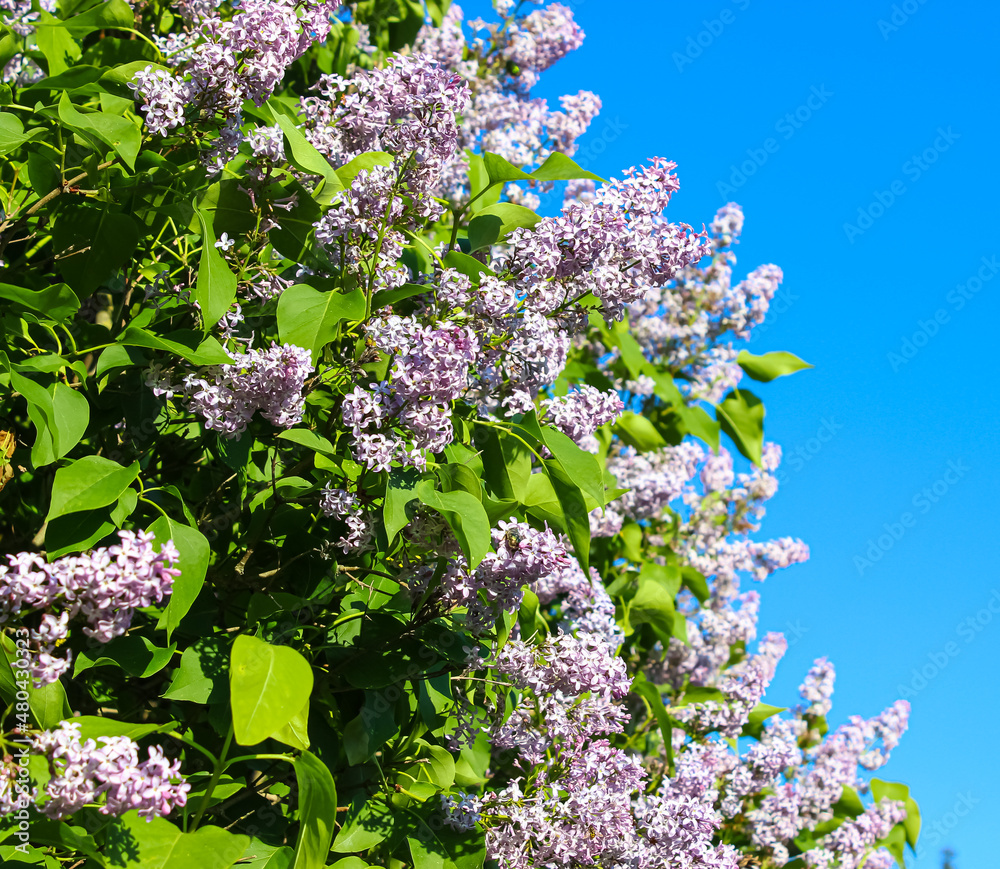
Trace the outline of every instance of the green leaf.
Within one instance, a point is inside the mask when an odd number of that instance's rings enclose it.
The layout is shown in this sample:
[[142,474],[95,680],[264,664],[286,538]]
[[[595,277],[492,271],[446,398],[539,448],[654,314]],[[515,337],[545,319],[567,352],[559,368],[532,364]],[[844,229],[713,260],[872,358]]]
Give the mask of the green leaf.
[[323,292],[305,284],[298,284],[287,288],[280,296],[277,309],[277,319],[280,341],[310,350],[314,364],[325,345],[336,337],[338,324],[345,320],[359,320],[365,317],[365,297],[360,288],[346,294],[331,291]]
[[184,833],[163,817],[143,818],[131,810],[107,830],[104,853],[109,863],[119,869],[224,869],[228,869],[240,860],[250,841],[248,836],[234,834],[217,826],[205,826],[192,833]]
[[481,280],[482,275],[494,276],[494,272],[487,266],[475,258],[456,250],[452,250],[442,259],[446,267],[453,268],[470,278],[473,284],[478,286]]
[[720,424],[709,416],[702,407],[683,405],[673,408],[681,420],[686,432],[691,434],[705,442],[714,451],[718,452],[720,440]]
[[585,574],[589,573],[589,558],[591,538],[589,515],[589,510],[584,497],[584,493],[574,480],[568,477],[560,464],[551,460],[544,462],[543,468],[560,505],[564,529],[572,544],[574,552]]
[[[240,179],[224,178],[209,186],[198,203],[198,208],[207,218],[210,214],[213,231],[217,234],[224,232],[234,237],[247,233],[254,229],[256,224],[253,207],[250,198],[240,187]],[[193,232],[200,232],[201,227],[196,211],[192,208],[192,219],[189,226]]]
[[63,90],[58,106],[59,119],[68,127],[92,135],[112,148],[121,158],[130,169],[134,170],[135,162],[141,143],[141,134],[139,128],[134,121],[114,115],[97,112],[81,112],[72,102],[68,94]]
[[466,149],[465,153],[468,165],[468,173],[469,187],[473,197],[470,201],[469,209],[474,214],[486,207],[497,203],[502,195],[502,185],[491,185],[488,173],[482,156]]
[[747,723],[743,729],[743,734],[759,738],[763,730],[764,722],[769,718],[781,712],[786,711],[784,707],[778,707],[763,703],[758,703],[751,712]]
[[790,374],[800,370],[815,367],[787,351],[777,351],[758,356],[752,355],[745,349],[740,351],[736,361],[744,371],[754,380],[768,382],[778,377]]
[[187,701],[202,705],[207,703],[215,687],[215,683],[211,677],[205,674],[200,656],[197,647],[191,646],[183,651],[180,664],[173,674],[171,682],[167,689],[161,696],[165,699],[177,701]]
[[130,29],[134,27],[134,16],[130,5],[124,0],[107,0],[107,1],[65,21],[54,19],[36,24],[36,29],[40,32],[48,28],[61,28],[75,37],[85,36],[94,31],[106,29]]
[[663,583],[653,578],[640,579],[638,591],[629,603],[628,614],[629,622],[634,626],[646,623],[650,624],[662,639],[669,639],[673,632],[675,613],[674,597]]
[[756,464],[761,466],[763,439],[763,424],[765,413],[764,405],[758,397],[746,390],[739,389],[731,391],[717,407],[717,417],[722,429],[733,441],[741,453]]
[[585,170],[564,154],[553,151],[538,168],[531,173],[531,177],[540,181],[571,180],[586,179],[607,183],[605,179],[595,174]]
[[294,428],[283,431],[277,435],[278,439],[285,440],[299,445],[311,450],[328,455],[335,455],[333,444],[325,437],[307,428]]
[[44,128],[37,127],[25,134],[23,125],[19,118],[12,114],[7,112],[0,114],[0,157],[15,150],[23,144],[46,133]]
[[40,688],[35,688],[33,679],[21,677],[25,670],[13,666],[20,656],[14,639],[4,633],[0,633],[0,696],[6,706],[14,703],[19,690],[27,690],[29,709],[37,725],[43,729],[52,729],[61,721],[71,716],[72,712],[62,683],[57,681]]
[[588,494],[602,507],[606,504],[603,470],[596,456],[582,449],[569,437],[562,432],[548,425],[540,426],[542,441],[562,467],[568,478],[582,490]]
[[104,645],[81,651],[76,657],[73,673],[74,677],[92,668],[112,665],[118,666],[131,676],[138,678],[146,678],[160,671],[170,663],[176,647],[172,645],[166,648],[158,647],[147,638],[133,634],[117,638]]
[[288,723],[273,734],[271,738],[297,749],[304,750],[308,749],[310,745],[308,730],[309,704],[305,705]]
[[727,697],[718,689],[704,686],[694,686],[686,689],[681,700],[674,705],[681,707],[697,703],[715,702],[724,703]]
[[852,788],[846,785],[842,785],[842,794],[840,798],[832,807],[836,815],[851,817],[856,817],[864,813],[865,808],[857,792]]
[[49,75],[55,76],[65,71],[77,60],[81,57],[81,50],[79,45],[58,19],[43,9],[35,26],[35,39],[39,48],[44,55],[47,62]]
[[68,514],[108,505],[115,502],[126,488],[139,476],[139,466],[138,461],[126,468],[111,460],[98,456],[86,456],[55,472],[50,505],[46,518],[46,522]]
[[325,156],[318,151],[309,141],[291,118],[276,110],[271,113],[283,132],[290,151],[289,162],[296,168],[309,174],[321,176],[324,180],[321,203],[328,204],[333,193],[344,189],[345,185]]
[[512,230],[518,227],[533,228],[541,218],[536,213],[525,207],[511,203],[500,203],[483,209],[470,221],[468,231],[470,248],[474,251],[488,248],[502,239]]
[[420,501],[440,513],[452,529],[468,560],[470,568],[475,569],[492,546],[489,519],[480,500],[468,492],[461,490],[446,493],[435,490],[431,481],[424,480],[417,484],[415,491]]
[[[5,298],[22,306],[41,313],[59,322],[63,322],[73,317],[80,306],[80,301],[67,284],[59,283],[38,292],[6,284],[0,284],[0,298]],[[10,116],[0,115],[0,125],[3,119]]]
[[360,154],[344,166],[336,170],[336,174],[345,188],[349,187],[356,177],[361,171],[370,170],[377,166],[392,166],[395,159],[392,154],[381,151],[373,151]]
[[389,703],[382,691],[366,690],[364,703],[358,715],[345,725],[343,735],[344,748],[350,765],[359,765],[371,759],[375,754],[399,729],[393,714],[393,704]]
[[115,531],[116,527],[110,517],[111,511],[107,506],[100,509],[87,510],[56,518],[48,522],[45,531],[45,547],[47,557],[50,561],[68,553],[86,550],[102,539]]
[[234,360],[213,335],[205,337],[190,330],[180,330],[170,333],[166,336],[160,336],[130,325],[118,339],[119,343],[123,345],[156,349],[175,354],[197,365],[212,365],[230,363]]
[[166,516],[161,516],[146,529],[155,535],[157,543],[161,546],[168,540],[172,540],[180,556],[175,568],[182,572],[174,580],[169,600],[157,628],[165,628],[168,642],[173,632],[190,609],[203,587],[211,554],[209,541],[201,532]]
[[312,237],[314,225],[322,215],[322,208],[312,197],[308,190],[295,180],[284,185],[280,189],[282,197],[297,196],[297,202],[287,212],[283,209],[277,212],[278,227],[270,229],[268,233],[269,239],[280,254],[298,263],[315,262]]
[[710,591],[705,576],[693,568],[684,565],[681,569],[682,582],[685,587],[698,599],[699,603],[704,603],[710,595]]
[[325,866],[331,849],[337,812],[337,797],[333,778],[327,766],[306,750],[294,762],[298,791],[298,809],[299,831],[293,869],[320,869]]
[[336,853],[353,853],[365,851],[384,841],[393,829],[394,815],[380,796],[374,796],[367,800],[363,797],[356,798],[352,803],[344,819],[342,828],[337,834],[332,846],[332,851]]
[[388,479],[383,507],[383,518],[386,534],[389,544],[393,541],[397,533],[409,524],[410,518],[407,513],[407,506],[418,499],[416,488],[419,477],[419,473],[413,468],[391,469]]
[[649,682],[640,670],[636,675],[630,687],[631,692],[638,695],[647,702],[663,736],[664,748],[667,754],[668,764],[672,769],[673,761],[673,754],[672,731],[674,722],[668,713],[662,696],[656,686]]
[[201,307],[204,328],[206,332],[216,325],[230,308],[236,297],[237,277],[230,269],[225,259],[215,245],[216,239],[212,225],[200,208],[197,212],[202,230],[202,248],[197,279],[193,294],[193,298]]
[[230,671],[230,697],[236,741],[241,745],[255,745],[274,734],[291,721],[308,702],[313,686],[313,674],[311,665],[299,652],[287,646],[276,646],[247,635],[240,635],[235,641],[232,649]]
[[94,376],[99,382],[105,374],[126,368],[144,365],[148,362],[148,357],[138,349],[116,344],[102,350],[98,358]]
[[68,823],[39,818],[33,820],[31,827],[31,841],[40,845],[52,845],[70,852],[80,852],[93,860],[95,865],[102,866],[107,865],[96,841],[83,827],[72,826]]
[[135,93],[128,86],[138,72],[150,68],[154,71],[162,71],[173,74],[173,68],[145,59],[141,59],[119,65],[103,73],[100,77],[100,85],[110,92],[122,97],[134,99]]
[[384,290],[374,294],[372,302],[372,312],[376,311],[384,307],[391,306],[402,300],[418,295],[430,292],[432,288],[426,285],[412,284],[406,284],[401,287],[391,290]]
[[483,427],[477,427],[476,432],[477,437],[476,445],[482,449],[484,464],[484,478],[493,493],[502,499],[515,499],[524,504],[528,494],[528,487],[532,472],[532,455],[528,447],[520,438],[508,435],[501,435],[499,430]]
[[87,429],[90,419],[90,405],[83,394],[61,382],[55,382],[50,389],[52,400],[55,426],[54,439],[55,458],[61,458],[77,445]]
[[533,175],[528,173],[512,164],[503,157],[495,153],[487,152],[482,155],[484,165],[490,184],[494,184],[520,180],[533,180]]
[[89,201],[60,204],[59,218],[53,224],[53,243],[58,254],[58,267],[63,278],[81,298],[89,295],[104,283],[120,274],[120,270],[134,253],[139,241],[139,226],[131,215],[113,210],[112,205]]
[[641,452],[646,452],[666,447],[667,443],[653,424],[647,418],[630,411],[625,411],[615,425],[616,432],[624,442],[634,447]]
[[921,817],[919,807],[910,795],[910,788],[902,783],[890,782],[878,779],[872,779],[871,784],[872,797],[876,800],[889,799],[903,802],[908,816],[902,823],[905,834],[906,842],[915,850],[921,827]]

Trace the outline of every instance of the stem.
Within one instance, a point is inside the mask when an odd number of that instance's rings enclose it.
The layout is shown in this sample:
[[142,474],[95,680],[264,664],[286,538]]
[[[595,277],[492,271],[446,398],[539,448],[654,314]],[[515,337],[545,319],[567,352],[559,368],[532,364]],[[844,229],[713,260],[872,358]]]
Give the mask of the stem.
[[230,759],[224,763],[224,769],[241,762],[249,762],[257,760],[279,760],[286,761],[290,763],[294,763],[294,759],[291,755],[277,754],[268,754],[264,753],[260,754],[245,755]]
[[231,722],[221,753],[214,764],[212,776],[197,812],[192,822],[189,832],[195,832],[207,808],[210,799],[226,765],[226,758],[234,736],[234,728]]

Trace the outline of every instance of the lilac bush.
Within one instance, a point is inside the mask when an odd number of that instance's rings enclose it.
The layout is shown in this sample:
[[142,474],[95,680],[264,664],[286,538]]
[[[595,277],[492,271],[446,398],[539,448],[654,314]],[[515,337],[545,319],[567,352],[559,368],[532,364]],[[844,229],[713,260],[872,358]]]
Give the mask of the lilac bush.
[[763,581],[809,557],[804,541],[759,536],[766,503],[777,494],[781,447],[767,440],[755,385],[810,366],[787,351],[756,356],[740,348],[764,318],[784,275],[771,263],[737,275],[735,253],[745,216],[730,202],[698,228],[672,218],[679,167],[659,155],[605,180],[571,159],[602,103],[585,90],[551,104],[536,95],[544,72],[585,41],[567,4],[496,0],[494,20],[470,20],[448,0],[83,2],[0,5],[3,213],[0,218],[0,546],[0,858],[32,865],[366,867],[453,869],[604,866],[625,869],[884,869],[916,844],[920,813],[906,786],[876,778],[908,726],[908,703],[829,725],[836,671],[819,657],[792,703],[768,690],[788,645],[781,633],[757,634]]

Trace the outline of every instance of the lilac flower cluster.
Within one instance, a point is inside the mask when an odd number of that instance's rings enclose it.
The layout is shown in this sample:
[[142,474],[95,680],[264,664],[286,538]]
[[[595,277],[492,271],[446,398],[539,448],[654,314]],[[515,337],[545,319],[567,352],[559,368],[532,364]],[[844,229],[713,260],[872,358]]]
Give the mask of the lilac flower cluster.
[[[394,460],[422,468],[426,462],[426,452],[441,452],[454,438],[450,404],[462,396],[469,382],[469,367],[475,361],[479,348],[477,337],[469,327],[446,322],[433,327],[423,326],[414,319],[392,315],[367,327],[374,347],[380,352],[391,355],[393,362],[388,378],[370,391],[358,386],[343,399],[342,418],[354,435],[354,458],[375,470],[387,470]],[[403,437],[395,433],[396,428],[402,429]]]
[[330,208],[315,225],[317,243],[325,248],[334,266],[355,278],[362,287],[378,289],[391,289],[403,285],[409,277],[409,270],[398,263],[406,237],[398,227],[405,226],[404,215],[406,208],[400,189],[400,180],[394,168],[387,166],[376,166],[358,174],[348,188],[335,194]]
[[345,552],[364,550],[370,544],[373,534],[370,518],[364,509],[359,503],[356,495],[343,489],[336,488],[327,482],[321,494],[320,508],[325,516],[343,519],[349,532],[335,543]]
[[777,665],[787,648],[787,642],[781,634],[769,633],[761,642],[757,655],[748,658],[724,672],[717,686],[727,698],[725,702],[710,701],[679,708],[675,713],[677,719],[688,724],[696,731],[718,730],[723,736],[730,737],[738,736],[749,719],[750,714],[763,697],[767,687],[774,676]]
[[[831,833],[821,839],[817,847],[802,855],[806,865],[812,869],[858,869],[876,864],[879,858],[866,860],[875,844],[886,836],[895,824],[904,820],[907,816],[903,803],[886,798],[867,807],[861,815],[844,823]],[[882,854],[889,854],[883,848]]]
[[736,203],[728,203],[719,210],[710,226],[710,260],[706,266],[694,261],[677,271],[673,279],[664,285],[653,285],[646,294],[629,304],[629,317],[634,334],[649,359],[667,363],[685,376],[678,383],[690,396],[718,402],[725,391],[736,386],[743,372],[735,362],[737,351],[721,338],[728,333],[736,338],[747,338],[754,326],[762,322],[782,277],[781,269],[772,265],[761,266],[734,286],[731,273],[736,259],[731,247],[738,242],[743,225],[743,213]]
[[645,773],[636,761],[604,740],[594,740],[584,752],[572,758],[566,776],[551,781],[544,773],[533,785],[530,795],[522,792],[520,780],[513,782],[502,790],[488,793],[481,803],[481,811],[489,823],[491,814],[495,818],[487,829],[487,850],[503,869],[527,869],[534,866],[585,866],[612,861],[622,853],[622,846],[633,838],[633,820],[628,798],[642,783]]
[[614,509],[630,518],[640,520],[657,518],[672,501],[680,498],[695,475],[703,454],[701,447],[687,440],[675,447],[667,447],[643,453],[637,452],[633,447],[619,446],[609,456],[607,466],[621,487],[630,489],[615,502]]
[[627,305],[644,296],[651,287],[662,287],[683,269],[699,261],[709,248],[706,239],[685,224],[671,224],[663,218],[663,212],[679,185],[672,171],[676,164],[654,157],[648,167],[627,170],[623,179],[599,186],[592,202],[568,201],[559,217],[544,218],[532,229],[515,229],[508,238],[512,252],[501,258],[502,267],[513,275],[538,310],[552,312],[571,301],[590,294],[600,300],[609,319],[622,319]]
[[[576,141],[586,130],[602,106],[598,96],[588,91],[560,97],[561,111],[550,109],[546,100],[529,96],[542,71],[582,44],[584,36],[568,7],[557,3],[521,16],[513,16],[501,24],[475,20],[469,22],[472,32],[487,34],[468,40],[463,31],[463,11],[452,3],[440,28],[427,26],[418,36],[416,49],[460,76],[471,92],[470,104],[462,114],[458,145],[451,161],[442,174],[441,194],[457,204],[469,196],[466,178],[467,164],[463,149],[481,150],[499,154],[516,166],[538,165],[555,150],[572,156],[576,149]],[[538,206],[534,194],[508,187],[509,194],[528,207]]]
[[40,808],[41,813],[57,821],[104,797],[101,813],[117,817],[134,809],[147,820],[169,814],[173,809],[185,806],[190,786],[181,776],[179,760],[168,761],[159,747],[149,747],[147,760],[140,761],[138,745],[128,737],[101,737],[98,743],[91,739],[81,741],[80,725],[64,720],[56,730],[42,732],[35,737],[32,751],[47,758],[51,776],[44,788],[45,799]]
[[[747,813],[753,842],[756,847],[772,855],[779,864],[788,859],[788,844],[803,830],[814,830],[817,826],[833,817],[832,806],[841,796],[843,787],[862,787],[857,768],[875,770],[884,764],[907,726],[909,706],[905,701],[899,701],[880,715],[867,721],[859,716],[852,716],[849,722],[830,734],[818,745],[805,751],[803,764],[795,768],[792,777],[776,779],[770,793],[764,796],[758,807]],[[864,848],[871,845],[875,840],[865,842]]]
[[581,447],[595,453],[598,451],[598,443],[593,433],[600,427],[616,421],[624,411],[624,404],[616,391],[603,392],[592,386],[583,384],[566,395],[544,400],[542,406],[548,415],[548,421],[571,438]]
[[[492,629],[503,612],[514,612],[520,607],[525,587],[555,572],[567,569],[572,562],[565,547],[548,528],[539,531],[522,522],[501,521],[492,533],[495,552],[487,553],[477,568],[470,570],[464,556],[456,554],[447,563],[440,579],[440,592],[443,601],[449,608],[462,607],[466,608],[465,625],[477,635]],[[429,584],[435,572],[435,565],[424,565],[417,569],[409,584],[415,595],[422,595],[429,590]]]
[[184,46],[177,58],[183,61],[177,75],[154,70],[151,66],[140,72],[129,85],[143,104],[147,125],[154,134],[165,135],[183,124],[187,108],[203,119],[220,119],[220,136],[209,156],[211,162],[219,169],[232,157],[243,138],[241,130],[243,101],[250,99],[259,107],[271,96],[289,66],[315,41],[322,41],[329,32],[332,14],[341,5],[339,0],[245,0],[231,20],[224,20],[210,4],[199,5],[191,18],[197,21],[199,41]]
[[[302,391],[307,378],[314,371],[309,351],[291,344],[279,345],[274,343],[266,350],[247,349],[246,353],[233,353],[234,362],[208,368],[202,375],[191,373],[185,376],[179,389],[186,398],[189,409],[204,418],[206,428],[216,431],[230,439],[238,437],[245,430],[258,409],[263,418],[279,428],[291,428],[302,420],[305,399]],[[156,394],[164,394],[177,388],[155,379],[147,379]]]
[[343,165],[360,154],[371,151],[387,151],[397,155],[396,170],[411,197],[419,201],[419,208],[424,217],[440,215],[440,207],[426,196],[436,185],[446,163],[454,159],[460,147],[457,117],[465,111],[469,97],[468,85],[457,75],[428,56],[417,54],[413,56],[392,56],[384,68],[360,71],[349,79],[336,75],[323,75],[315,88],[322,96],[302,98],[300,102],[307,139],[335,165]]
[[134,610],[162,601],[170,593],[174,577],[181,572],[172,566],[179,560],[179,554],[171,541],[165,541],[157,553],[153,548],[154,536],[149,532],[118,531],[120,543],[78,555],[68,555],[49,564],[37,553],[23,552],[7,556],[8,563],[0,566],[0,626],[14,619],[22,623],[35,614],[42,614],[37,628],[29,628],[32,676],[39,687],[56,681],[71,666],[70,654],[60,658],[53,653],[68,636],[69,621],[79,616],[84,619],[84,634],[104,643],[124,634],[130,626]]
[[819,658],[814,662],[800,688],[800,696],[809,704],[804,709],[802,714],[809,717],[825,717],[832,707],[831,698],[834,690],[835,676],[835,669],[832,663],[825,658]]
[[619,702],[628,692],[630,681],[624,662],[605,638],[596,635],[560,633],[537,646],[521,640],[510,640],[497,656],[496,670],[525,692],[520,702],[509,718],[493,731],[493,743],[496,748],[514,750],[529,764],[540,764],[549,751],[557,751],[567,758],[579,753],[590,738],[622,731],[628,715]]

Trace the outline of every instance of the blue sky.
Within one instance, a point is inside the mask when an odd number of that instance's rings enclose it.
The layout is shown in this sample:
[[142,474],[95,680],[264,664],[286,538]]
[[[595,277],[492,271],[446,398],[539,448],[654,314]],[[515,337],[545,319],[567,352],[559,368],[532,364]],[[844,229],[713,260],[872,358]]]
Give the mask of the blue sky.
[[[802,537],[812,548],[811,562],[773,576],[763,589],[761,628],[784,631],[792,644],[767,699],[786,706],[813,658],[828,655],[839,671],[831,723],[853,714],[874,715],[906,690],[913,705],[911,728],[882,775],[909,783],[924,813],[924,834],[916,869],[939,867],[942,846],[956,849],[955,869],[996,866],[995,822],[1000,810],[1000,700],[995,667],[1000,654],[1000,574],[995,553],[1000,464],[996,449],[1000,388],[994,383],[995,325],[1000,317],[1000,215],[997,210],[998,68],[995,40],[1000,28],[1000,6],[952,0],[768,4],[755,0],[637,1],[616,5],[585,0],[571,5],[588,36],[583,47],[547,73],[537,93],[549,98],[587,88],[601,95],[605,108],[584,142],[580,162],[605,177],[656,154],[677,161],[681,187],[671,206],[672,216],[700,227],[730,198],[745,207],[746,223],[737,269],[742,274],[766,261],[785,270],[783,301],[749,349],[795,351],[817,368],[757,388],[768,409],[766,433],[786,450],[783,486],[769,507],[764,533]],[[483,3],[462,4],[473,15]]]

